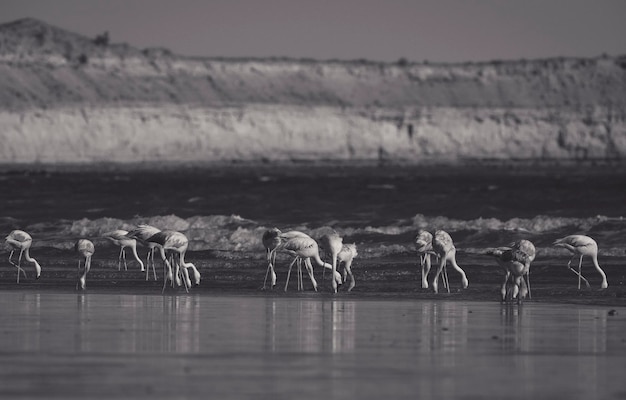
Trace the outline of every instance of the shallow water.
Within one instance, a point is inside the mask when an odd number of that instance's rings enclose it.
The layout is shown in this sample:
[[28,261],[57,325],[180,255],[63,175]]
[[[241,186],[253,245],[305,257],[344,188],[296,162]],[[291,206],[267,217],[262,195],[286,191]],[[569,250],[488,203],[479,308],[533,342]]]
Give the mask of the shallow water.
[[[42,278],[35,282],[30,264],[26,267],[29,276],[16,285],[15,270],[5,261],[0,264],[0,398],[170,398],[177,397],[281,399],[336,398],[382,399],[393,398],[625,398],[626,326],[624,249],[626,236],[624,168],[503,170],[486,168],[440,170],[436,168],[317,168],[291,167],[162,170],[0,171],[1,232],[25,228],[34,238],[32,254],[43,266]],[[316,238],[331,228],[360,249],[353,267],[358,284],[353,291],[332,296],[323,282],[318,293],[266,293],[259,291],[266,268],[260,237],[270,226],[306,231]],[[117,248],[99,237],[104,231],[132,228],[140,222],[182,231],[191,239],[187,260],[197,263],[204,280],[187,295],[171,289],[161,296],[161,282],[146,282],[135,261],[129,263],[129,271],[118,271]],[[453,293],[436,295],[420,288],[412,237],[419,228],[448,230],[456,243],[459,264],[466,268],[471,287],[461,291],[456,275],[451,277]],[[500,305],[498,265],[481,251],[522,238],[533,240],[539,252],[533,264],[533,299],[522,306]],[[608,274],[609,288],[599,292],[599,278],[586,259],[583,270],[593,289],[576,290],[574,275],[565,268],[569,254],[550,245],[555,238],[575,233],[591,234],[600,244],[600,262]],[[75,294],[77,257],[71,249],[78,237],[92,238],[97,246],[85,293]],[[279,281],[284,282],[288,258],[279,255]],[[5,246],[0,257],[9,257]],[[568,302],[561,306],[548,301]]]
[[0,397],[153,398],[191,397],[292,399],[343,398],[375,399],[386,398],[561,398],[578,399],[623,397],[626,393],[623,373],[626,362],[626,308],[617,308],[614,316],[605,307],[545,304],[503,305],[493,302],[483,302],[339,299],[310,293],[296,297],[217,295],[182,295],[64,294],[11,291],[1,295]]

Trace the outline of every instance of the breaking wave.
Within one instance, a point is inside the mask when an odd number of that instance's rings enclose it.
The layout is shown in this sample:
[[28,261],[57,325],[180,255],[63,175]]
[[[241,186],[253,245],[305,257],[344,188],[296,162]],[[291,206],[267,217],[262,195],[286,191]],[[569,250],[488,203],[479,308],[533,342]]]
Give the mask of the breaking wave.
[[[283,230],[300,230],[316,238],[333,229],[344,238],[345,243],[356,243],[359,247],[359,257],[371,258],[410,253],[414,252],[413,237],[419,228],[433,232],[442,228],[451,234],[459,250],[471,253],[481,253],[485,248],[505,245],[511,241],[523,238],[533,241],[537,247],[539,254],[559,254],[563,250],[552,248],[551,244],[557,238],[572,234],[589,234],[600,243],[600,254],[624,254],[624,245],[614,233],[626,229],[626,220],[622,217],[614,218],[601,215],[589,218],[574,218],[539,216],[530,219],[516,218],[504,221],[494,218],[481,218],[469,220],[454,219],[443,216],[426,216],[418,214],[409,219],[397,221],[391,225],[358,227],[344,226],[310,226],[306,224],[298,226],[278,227]],[[105,246],[107,242],[100,237],[106,232],[118,229],[129,230],[140,224],[149,224],[161,229],[170,229],[184,232],[190,240],[189,251],[213,251],[217,256],[236,258],[243,257],[264,258],[264,250],[261,240],[263,232],[270,227],[238,215],[216,215],[182,218],[175,215],[160,215],[149,217],[137,217],[127,220],[112,218],[61,220],[51,223],[38,223],[24,228],[35,238],[33,247],[49,247],[66,250],[71,249],[78,238],[89,238]],[[7,225],[13,222],[9,219],[0,220],[0,225]]]

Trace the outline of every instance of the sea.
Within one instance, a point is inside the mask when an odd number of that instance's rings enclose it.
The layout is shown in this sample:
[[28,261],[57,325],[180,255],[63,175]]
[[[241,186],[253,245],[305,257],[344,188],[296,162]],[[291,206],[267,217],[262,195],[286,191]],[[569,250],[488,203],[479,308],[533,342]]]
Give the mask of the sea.
[[419,229],[434,231],[442,229],[451,234],[457,248],[468,253],[481,253],[486,248],[502,246],[522,238],[533,241],[540,255],[563,254],[563,250],[550,246],[555,239],[572,234],[588,234],[598,242],[600,256],[624,255],[626,248],[626,168],[622,165],[596,165],[585,163],[564,166],[550,165],[484,165],[460,167],[367,165],[363,166],[294,163],[282,165],[203,165],[173,166],[147,165],[26,167],[6,166],[0,170],[0,205],[0,233],[22,228],[34,237],[33,248],[71,249],[78,238],[99,239],[103,233],[117,229],[129,230],[141,223],[181,231],[190,239],[189,251],[210,251],[226,253],[232,258],[244,258],[265,252],[260,238],[267,228],[304,231],[315,238],[333,229],[348,243],[357,243],[360,258],[378,258],[414,252],[413,239]]

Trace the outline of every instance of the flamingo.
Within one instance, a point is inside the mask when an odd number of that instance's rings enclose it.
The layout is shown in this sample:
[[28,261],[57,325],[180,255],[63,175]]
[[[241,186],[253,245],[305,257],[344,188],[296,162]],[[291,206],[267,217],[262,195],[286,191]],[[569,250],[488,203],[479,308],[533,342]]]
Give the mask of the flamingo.
[[85,257],[84,271],[82,275],[80,275],[80,269],[81,261],[79,258],[78,264],[79,282],[77,285],[77,289],[84,290],[86,289],[86,276],[90,269],[91,263],[91,258],[95,251],[94,244],[90,240],[84,239],[79,239],[75,245],[75,251]]
[[276,276],[274,268],[275,261],[276,255],[276,249],[281,242],[280,236],[282,232],[277,228],[273,228],[265,231],[262,237],[262,242],[266,250],[267,258],[268,262],[268,266],[265,277],[263,288],[264,290],[266,287],[266,283],[268,274],[271,274],[271,287],[273,288],[276,284]]
[[[9,262],[17,268],[17,283],[19,283],[20,271],[26,276],[26,272],[21,267],[21,259],[23,254],[24,254],[26,261],[33,263],[36,271],[36,279],[39,279],[41,272],[41,266],[34,258],[30,257],[29,250],[32,244],[32,238],[28,233],[21,230],[13,230],[5,239],[7,244],[8,244],[12,247],[9,257]],[[18,263],[16,264],[11,260],[14,252],[19,249],[20,253],[18,259]]]
[[138,255],[136,250],[137,242],[134,238],[131,238],[127,236],[129,232],[125,230],[115,230],[103,234],[102,237],[110,240],[116,245],[120,247],[120,253],[119,257],[118,270],[122,270],[121,269],[122,258],[124,261],[125,270],[127,270],[126,257],[125,248],[130,247],[136,260],[140,263],[142,273],[145,270],[144,265]]
[[[319,255],[319,247],[316,241],[308,235],[298,231],[289,231],[280,235],[281,243],[276,249],[276,251],[283,251],[288,253],[295,257],[289,267],[287,279],[285,286],[285,292],[287,289],[292,267],[297,261],[300,269],[300,262],[304,261],[308,273],[314,288],[317,292],[317,283],[313,275],[313,267],[310,259],[313,258],[317,265],[325,268],[332,269],[332,265],[323,262]],[[298,283],[298,290],[303,290],[302,280],[300,271]],[[341,281],[341,275],[335,271],[334,279]]]
[[[320,239],[322,246],[331,256],[332,262],[332,276],[336,276],[335,275],[337,268],[337,257],[338,253],[342,250],[343,246],[343,239],[334,231],[331,233],[323,235]],[[336,293],[337,291],[337,283],[335,279],[332,279],[331,282],[333,292]]]
[[[511,293],[511,299],[517,298],[519,304],[525,298],[527,293],[530,293],[528,284],[523,280],[523,276],[527,274],[530,266],[530,256],[517,248],[505,247],[496,248],[488,250],[487,254],[494,256],[499,265],[503,268],[505,275],[501,290],[502,302],[507,301],[507,293]],[[507,285],[510,279],[513,286],[512,291],[507,290]]]
[[168,279],[173,282],[173,276],[171,265],[167,260],[166,255],[166,251],[177,253],[178,257],[176,261],[176,277],[178,278],[179,269],[182,269],[182,273],[186,291],[191,287],[191,282],[187,269],[191,267],[194,277],[194,284],[199,285],[201,279],[201,275],[193,263],[188,263],[183,259],[188,248],[189,240],[185,235],[179,232],[171,230],[164,230],[156,233],[147,240],[156,244],[157,242],[161,257],[168,269],[167,273],[165,273],[163,290],[164,292]]
[[149,274],[150,264],[152,264],[152,268],[155,282],[157,279],[154,260],[154,254],[155,250],[159,245],[153,242],[148,242],[149,238],[161,230],[150,225],[140,224],[138,227],[128,232],[126,236],[137,241],[149,249],[147,254],[146,267],[146,280],[149,280]]
[[[419,230],[415,238],[415,244],[420,263],[422,275],[422,288],[426,289],[429,287],[427,278],[431,268],[431,254],[433,254],[432,239],[433,238],[431,233],[425,230]],[[445,284],[445,277],[444,279],[444,286]]]
[[[446,265],[447,261],[450,261],[453,268],[461,274],[463,288],[467,288],[468,282],[465,272],[459,267],[456,261],[456,249],[453,243],[452,239],[448,233],[442,230],[435,231],[435,234],[432,243],[433,250],[440,259],[440,264],[432,283],[433,289],[435,293],[438,293],[438,280],[439,276]],[[449,285],[448,283],[448,292],[450,292]]]
[[337,255],[338,264],[344,263],[344,270],[343,281],[345,282],[347,279],[347,275],[349,275],[351,279],[351,282],[347,290],[350,292],[355,286],[355,280],[351,270],[351,266],[354,258],[358,255],[356,245],[355,243],[351,244],[344,244],[341,250]]
[[[304,238],[308,239],[313,240],[309,235],[300,231],[292,230],[290,231],[284,232],[280,234],[281,243],[288,241],[294,238]],[[338,285],[342,283],[341,275],[335,270],[334,277]],[[328,263],[324,263],[324,268],[332,269],[332,265]],[[302,282],[301,276],[302,278],[301,270],[299,268],[300,280]],[[318,248],[319,251],[319,245]]]
[[531,294],[529,277],[530,273],[530,265],[534,260],[536,256],[536,249],[534,245],[531,241],[524,239],[512,243],[510,246],[513,250],[517,250],[523,253],[526,257],[525,267],[524,271],[524,275],[526,278],[526,284],[528,292],[528,297],[532,298]]
[[[558,239],[552,245],[565,248],[571,252],[572,256],[568,263],[568,268],[578,276],[578,289],[581,289],[581,279],[585,281],[587,287],[590,287],[589,282],[581,275],[581,269],[583,257],[586,255],[591,257],[595,267],[602,277],[601,288],[602,290],[608,287],[606,275],[599,265],[597,257],[598,257],[598,246],[596,241],[589,236],[581,235],[571,235]],[[571,262],[578,254],[580,257],[578,271],[571,268]]]

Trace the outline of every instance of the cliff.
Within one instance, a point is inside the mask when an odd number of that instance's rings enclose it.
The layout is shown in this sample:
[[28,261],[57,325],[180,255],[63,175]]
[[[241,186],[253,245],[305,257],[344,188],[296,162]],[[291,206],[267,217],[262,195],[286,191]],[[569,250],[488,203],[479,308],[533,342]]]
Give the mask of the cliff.
[[27,18],[0,26],[0,163],[177,162],[283,161],[302,160],[433,162],[460,163],[469,160],[626,160],[626,56],[583,59],[568,58],[455,64],[377,63],[365,61],[327,61],[280,59],[206,59],[177,56],[164,49],[137,49],[125,44],[110,44],[106,35],[92,39]]

